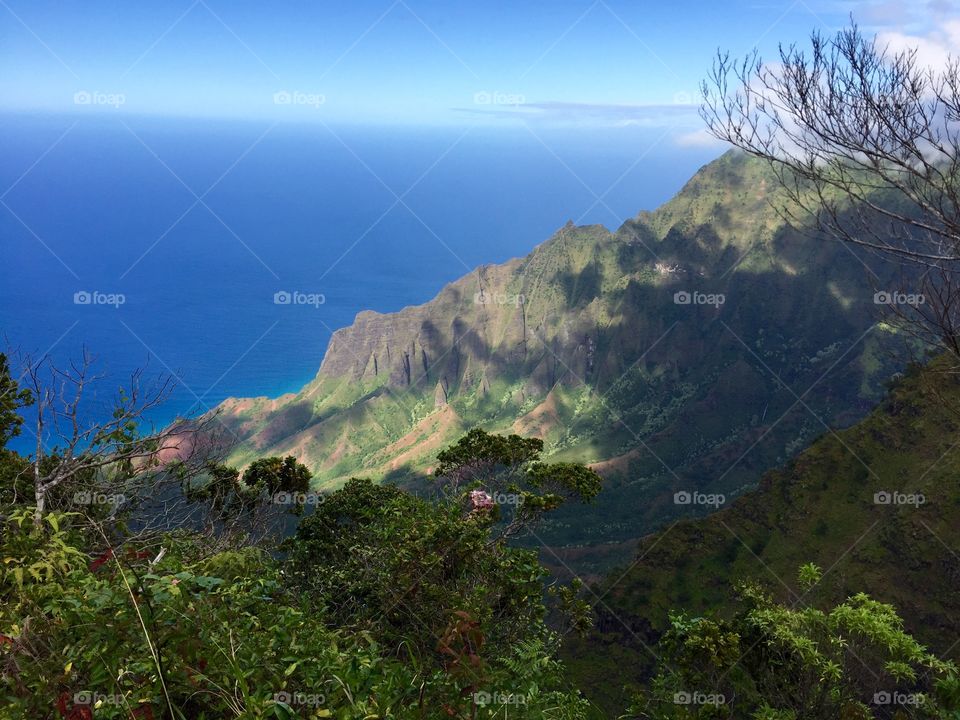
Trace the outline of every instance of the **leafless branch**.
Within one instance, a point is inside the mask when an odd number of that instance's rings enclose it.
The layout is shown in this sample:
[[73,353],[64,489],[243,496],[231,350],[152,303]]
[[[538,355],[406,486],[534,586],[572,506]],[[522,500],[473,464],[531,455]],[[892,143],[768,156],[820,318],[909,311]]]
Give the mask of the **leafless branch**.
[[700,112],[711,134],[769,163],[787,198],[780,212],[790,224],[809,227],[903,265],[916,265],[923,274],[923,292],[929,304],[895,309],[896,316],[919,335],[957,353],[960,322],[960,298],[954,286],[960,263],[960,89],[960,66],[953,59],[940,68],[922,67],[914,50],[891,53],[852,24],[829,39],[814,31],[808,50],[782,45],[776,63],[767,63],[755,52],[739,60],[719,52],[709,77],[702,84],[704,103]]

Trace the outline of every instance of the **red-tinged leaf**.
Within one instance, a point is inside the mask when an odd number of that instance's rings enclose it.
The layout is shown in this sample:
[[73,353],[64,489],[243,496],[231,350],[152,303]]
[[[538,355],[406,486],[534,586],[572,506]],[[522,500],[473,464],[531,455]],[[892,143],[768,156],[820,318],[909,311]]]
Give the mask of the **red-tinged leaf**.
[[140,705],[132,711],[132,717],[145,720],[154,720],[153,709],[151,705]]
[[112,548],[110,548],[103,553],[91,563],[89,568],[91,572],[95,572],[108,561],[114,557],[114,552]]
[[93,711],[89,705],[76,705],[68,709],[67,704],[71,696],[68,691],[64,691],[59,695],[55,705],[60,716],[66,720],[94,720]]

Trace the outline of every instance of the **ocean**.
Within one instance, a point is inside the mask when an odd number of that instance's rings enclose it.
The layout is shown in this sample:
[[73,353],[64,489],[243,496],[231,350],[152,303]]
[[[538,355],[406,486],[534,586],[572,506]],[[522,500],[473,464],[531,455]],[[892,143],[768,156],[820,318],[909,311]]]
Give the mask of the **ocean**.
[[[677,146],[657,128],[551,129],[532,127],[341,127],[110,115],[44,115],[0,114],[0,323],[4,346],[66,363],[90,352],[102,377],[85,407],[88,414],[102,413],[114,393],[137,367],[178,379],[173,395],[151,419],[162,425],[177,415],[210,409],[228,396],[274,396],[299,389],[316,374],[332,331],[349,324],[360,310],[392,311],[429,300],[446,284],[480,265],[522,256],[570,220],[616,227],[625,219],[668,200],[698,168],[718,154],[716,149]],[[25,451],[36,441],[26,432],[13,445]]]

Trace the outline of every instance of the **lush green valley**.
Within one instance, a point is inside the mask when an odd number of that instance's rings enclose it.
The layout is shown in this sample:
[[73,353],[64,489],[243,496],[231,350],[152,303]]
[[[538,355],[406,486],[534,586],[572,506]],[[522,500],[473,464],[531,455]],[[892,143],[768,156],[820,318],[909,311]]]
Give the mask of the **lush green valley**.
[[878,322],[875,289],[892,287],[896,276],[888,266],[864,260],[844,245],[789,228],[776,210],[786,201],[766,163],[732,151],[702,169],[673,200],[652,213],[642,213],[612,233],[601,227],[565,227],[525,258],[482,268],[443,289],[433,301],[392,315],[362,312],[352,326],[335,332],[316,379],[294,396],[229,400],[219,410],[220,438],[232,448],[231,461],[242,465],[263,454],[294,455],[312,470],[318,488],[337,487],[352,475],[369,475],[420,486],[438,451],[472,427],[543,438],[549,457],[589,462],[606,478],[605,491],[592,508],[558,512],[538,533],[576,571],[593,575],[628,557],[635,540],[676,517],[705,512],[701,506],[676,507],[672,496],[680,490],[736,496],[755,486],[763,472],[782,463],[829,426],[846,425],[861,417],[882,395],[882,383],[898,366],[886,351],[892,332]]
[[[740,581],[755,581],[786,606],[798,609],[838,603],[860,591],[900,609],[906,630],[936,652],[955,659],[960,657],[960,599],[956,591],[960,570],[960,491],[957,440],[960,385],[949,361],[943,357],[926,368],[913,367],[865,420],[849,429],[825,433],[784,467],[766,474],[759,488],[705,519],[683,520],[643,539],[631,564],[614,571],[593,590],[599,603],[597,627],[587,640],[572,640],[567,657],[583,686],[593,688],[592,697],[609,699],[614,708],[626,673],[639,685],[651,672],[655,662],[649,650],[670,626],[669,614],[679,612],[730,618],[739,608],[730,589]],[[814,586],[804,586],[797,577],[798,567],[813,562],[824,571]]]
[[[260,459],[243,472],[207,461],[198,472],[177,463],[142,469],[128,480],[100,472],[75,472],[85,459],[49,455],[40,466],[6,449],[0,455],[0,490],[4,501],[0,625],[0,717],[7,718],[414,718],[741,718],[956,718],[960,712],[960,676],[949,658],[958,656],[957,557],[956,408],[960,386],[948,363],[910,370],[866,421],[821,438],[784,468],[766,475],[761,487],[709,517],[683,521],[643,540],[635,561],[594,587],[556,582],[539,563],[536,551],[511,544],[562,506],[585,507],[601,493],[602,478],[583,464],[544,461],[542,440],[472,431],[436,457],[436,497],[426,500],[395,486],[356,479],[328,495],[309,492],[309,472],[292,457]],[[172,525],[146,527],[141,513],[156,514],[155,497],[175,489],[197,514],[171,515]],[[19,432],[19,409],[33,398],[17,389],[3,364],[3,438]],[[109,440],[114,458],[140,442],[129,427]],[[30,494],[47,492],[47,511],[38,515]],[[273,532],[257,533],[262,518],[273,519]],[[278,518],[297,527],[285,540]],[[149,489],[131,482],[152,473]]]

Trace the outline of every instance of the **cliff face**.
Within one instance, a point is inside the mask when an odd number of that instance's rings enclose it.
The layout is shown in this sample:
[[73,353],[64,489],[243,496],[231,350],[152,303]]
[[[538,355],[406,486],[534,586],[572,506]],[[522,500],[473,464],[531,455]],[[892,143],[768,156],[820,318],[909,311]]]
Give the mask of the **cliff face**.
[[732,496],[756,483],[761,473],[792,454],[830,423],[854,421],[876,401],[878,384],[890,373],[878,353],[882,332],[867,332],[876,319],[872,285],[864,264],[838,243],[807,237],[783,225],[777,212],[776,183],[761,163],[730,153],[700,170],[674,199],[652,213],[642,213],[613,233],[600,226],[565,226],[524,258],[481,268],[443,288],[431,302],[390,314],[362,311],[351,326],[335,332],[316,378],[298,393],[277,399],[231,399],[221,405],[221,418],[237,439],[232,460],[241,464],[263,454],[295,454],[314,471],[318,485],[334,486],[352,475],[402,478],[429,469],[436,452],[472,426],[543,437],[551,455],[597,463],[609,482],[598,504],[556,521],[543,532],[551,543],[565,545],[633,539],[676,511],[669,499],[677,488],[710,489]]
[[519,296],[504,303],[501,288],[510,287],[518,260],[505,265],[484,268],[447,286],[430,303],[387,315],[370,311],[359,312],[353,325],[334,333],[317,378],[341,378],[356,382],[381,382],[392,388],[408,388],[429,378],[447,386],[464,373],[470,376],[470,359],[482,362],[488,360],[494,349],[508,349],[512,343],[521,353],[524,335],[523,312]]

